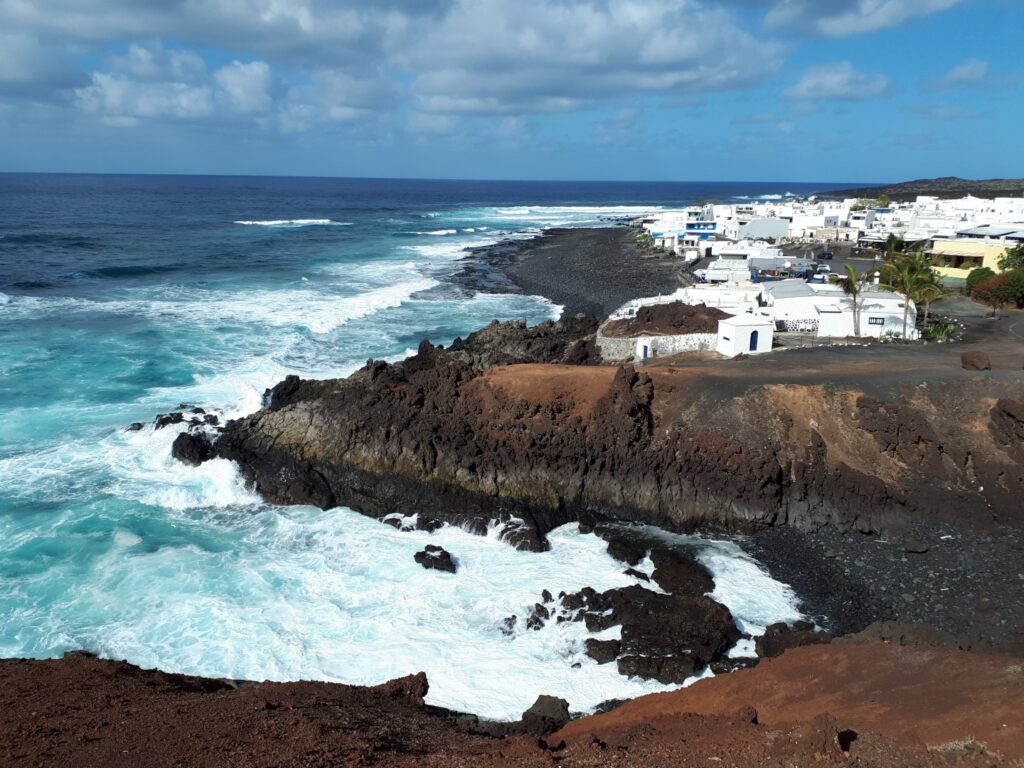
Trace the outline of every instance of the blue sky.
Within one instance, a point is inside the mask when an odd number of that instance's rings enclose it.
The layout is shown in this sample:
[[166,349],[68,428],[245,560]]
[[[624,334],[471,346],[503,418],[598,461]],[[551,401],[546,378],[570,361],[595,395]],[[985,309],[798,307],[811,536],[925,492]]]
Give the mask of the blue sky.
[[1024,1],[1004,0],[377,0],[128,0],[0,0],[0,171],[41,171],[564,179],[886,181],[944,175],[976,177],[1024,177],[1024,156],[1019,139],[1024,121],[1024,56],[1020,56]]

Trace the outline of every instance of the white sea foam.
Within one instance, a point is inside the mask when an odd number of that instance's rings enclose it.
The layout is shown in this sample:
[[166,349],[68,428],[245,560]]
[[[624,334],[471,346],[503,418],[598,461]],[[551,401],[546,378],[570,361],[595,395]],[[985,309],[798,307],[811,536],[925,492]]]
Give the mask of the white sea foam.
[[[495,237],[528,237],[560,222],[586,225],[604,215],[632,215],[641,209],[544,206],[514,209],[482,240],[494,211],[439,220],[467,230],[398,250],[405,258],[309,267],[309,278],[272,289],[216,290],[194,286],[140,287],[92,300],[65,296],[13,297],[4,316],[60,315],[74,325],[76,313],[105,313],[144,318],[163,334],[195,345],[196,374],[188,384],[151,388],[132,402],[67,403],[7,410],[5,427],[30,436],[33,423],[71,424],[58,442],[19,446],[24,452],[0,458],[0,495],[14,503],[43,503],[59,510],[27,525],[28,515],[0,516],[0,556],[22,547],[45,547],[18,581],[18,591],[0,600],[0,656],[55,655],[72,648],[86,648],[148,666],[205,675],[278,680],[309,678],[370,684],[424,669],[431,680],[430,702],[494,717],[517,717],[541,692],[564,696],[581,711],[603,700],[661,690],[662,685],[619,676],[614,665],[598,665],[584,655],[582,624],[551,622],[538,632],[522,630],[524,618],[543,590],[607,589],[634,583],[606,553],[604,543],[570,525],[553,533],[550,553],[519,553],[494,537],[476,537],[450,526],[433,534],[397,531],[344,509],[274,508],[244,486],[236,466],[219,459],[192,468],[170,458],[170,445],[183,426],[125,432],[118,427],[188,401],[214,410],[222,421],[256,411],[264,390],[290,372],[309,377],[343,376],[383,349],[394,359],[411,353],[409,329],[475,328],[495,317],[558,317],[561,308],[531,297],[482,294],[445,302],[425,300],[416,294],[438,284],[435,276],[464,255],[464,247],[492,243]],[[742,552],[705,543],[722,598],[748,630],[794,614],[791,594],[773,583]],[[411,557],[428,542],[442,544],[459,559],[457,575],[424,571]],[[331,220],[299,219],[245,222],[266,227],[345,225]],[[511,614],[519,615],[519,632],[504,636],[500,623]]]
[[[25,614],[56,654],[66,647],[82,647],[145,666],[208,676],[263,680],[319,679],[369,685],[423,670],[430,681],[429,703],[500,719],[516,718],[542,693],[565,697],[574,711],[587,711],[606,699],[635,696],[669,688],[658,683],[620,676],[614,665],[599,665],[585,655],[586,628],[579,622],[549,622],[537,632],[521,626],[542,591],[575,591],[586,585],[602,591],[635,583],[607,553],[604,542],[570,524],[552,532],[549,553],[518,552],[493,536],[479,537],[450,526],[431,534],[419,531],[401,532],[346,510],[262,509],[233,515],[171,518],[172,530],[115,527],[109,549],[79,575],[76,590],[48,613],[27,606]],[[424,571],[412,558],[427,543],[442,545],[458,559],[458,574]],[[501,632],[505,617],[520,617],[511,636]],[[0,646],[3,655],[21,655],[26,649],[11,643]]]
[[240,220],[233,222],[239,225],[281,228],[294,228],[314,226],[351,226],[351,222],[340,222],[329,219],[281,219],[279,220]]
[[21,297],[11,306],[27,314],[58,312],[71,315],[76,312],[107,313],[145,317],[164,322],[169,320],[212,324],[239,323],[269,326],[304,327],[315,333],[327,333],[350,321],[363,318],[382,309],[398,306],[414,294],[437,285],[437,280],[414,273],[409,280],[372,287],[354,295],[343,295],[332,292],[329,286],[273,290],[254,290],[230,292],[169,287],[155,290],[151,298],[101,301],[71,297]]
[[458,233],[456,229],[438,229],[440,230],[435,230],[423,232],[418,234],[433,236],[443,236],[454,235]]

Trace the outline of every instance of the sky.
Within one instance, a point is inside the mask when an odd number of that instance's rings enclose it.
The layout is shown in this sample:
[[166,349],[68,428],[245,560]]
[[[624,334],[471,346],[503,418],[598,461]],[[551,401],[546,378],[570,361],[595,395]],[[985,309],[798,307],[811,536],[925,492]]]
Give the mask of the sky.
[[1021,127],[1024,123],[1024,0],[1012,0],[347,0],[0,0],[0,171],[234,174],[504,179],[793,181],[882,182],[951,175],[975,178],[1024,177]]

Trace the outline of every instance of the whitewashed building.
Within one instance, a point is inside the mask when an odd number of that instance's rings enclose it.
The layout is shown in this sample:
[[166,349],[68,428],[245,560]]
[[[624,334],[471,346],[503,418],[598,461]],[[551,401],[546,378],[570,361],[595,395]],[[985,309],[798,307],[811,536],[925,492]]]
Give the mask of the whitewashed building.
[[719,353],[728,357],[733,357],[740,354],[758,354],[770,352],[772,348],[775,327],[772,319],[764,315],[746,313],[719,320],[716,349]]
[[[858,329],[854,328],[853,300],[837,285],[809,283],[799,280],[786,280],[764,284],[762,300],[766,307],[765,311],[775,322],[776,329],[781,331],[813,333],[821,337],[837,337],[858,336],[880,338],[887,335],[903,335],[904,298],[898,294],[867,288],[858,296]],[[918,337],[916,326],[917,312],[911,301],[907,314],[907,337],[912,340]]]

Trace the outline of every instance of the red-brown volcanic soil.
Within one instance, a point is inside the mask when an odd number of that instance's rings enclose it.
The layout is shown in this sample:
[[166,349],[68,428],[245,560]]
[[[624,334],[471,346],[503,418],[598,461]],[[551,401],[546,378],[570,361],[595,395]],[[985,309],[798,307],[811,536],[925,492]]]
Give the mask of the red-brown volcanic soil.
[[571,722],[551,739],[564,739],[570,747],[589,744],[594,733],[609,744],[627,743],[641,733],[671,733],[678,730],[682,715],[725,715],[749,706],[756,709],[759,723],[769,727],[808,721],[826,712],[835,718],[840,731],[880,734],[902,744],[944,749],[957,742],[973,741],[1008,760],[1024,759],[1024,667],[1018,658],[970,654],[953,649],[843,642],[792,649],[779,658],[762,660],[757,667],[697,683],[682,691],[647,696],[628,702],[612,712]]
[[602,332],[608,337],[623,338],[644,334],[672,335],[694,333],[717,333],[719,320],[731,316],[722,310],[702,305],[688,305],[681,302],[640,307],[633,318],[612,321],[606,324]]
[[703,681],[686,690],[634,700],[607,714],[579,719],[545,740],[526,736],[495,738],[462,731],[453,715],[422,706],[426,680],[416,675],[371,689],[324,683],[235,684],[167,674],[77,654],[51,661],[0,661],[0,766],[122,767],[419,766],[851,766],[1016,766],[1024,756],[1024,673],[1018,660],[933,648],[841,643],[792,650],[751,670]]

